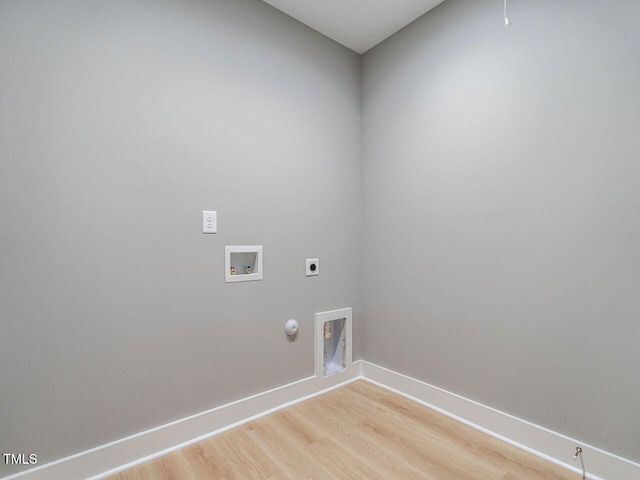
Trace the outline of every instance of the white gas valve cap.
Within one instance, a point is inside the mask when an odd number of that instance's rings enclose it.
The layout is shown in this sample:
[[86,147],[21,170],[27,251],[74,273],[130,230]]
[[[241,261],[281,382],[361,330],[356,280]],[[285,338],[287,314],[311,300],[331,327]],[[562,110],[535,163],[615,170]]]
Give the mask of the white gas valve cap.
[[296,334],[298,331],[299,326],[297,321],[293,319],[291,319],[286,322],[285,327],[285,332],[288,336],[292,336]]

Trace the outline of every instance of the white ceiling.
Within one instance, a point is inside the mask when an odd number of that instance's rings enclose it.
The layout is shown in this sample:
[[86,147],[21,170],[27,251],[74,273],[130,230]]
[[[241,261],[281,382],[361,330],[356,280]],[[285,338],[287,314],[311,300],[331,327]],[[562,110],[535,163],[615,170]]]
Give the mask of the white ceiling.
[[323,34],[360,54],[365,52],[393,34],[445,0],[263,0],[267,3]]

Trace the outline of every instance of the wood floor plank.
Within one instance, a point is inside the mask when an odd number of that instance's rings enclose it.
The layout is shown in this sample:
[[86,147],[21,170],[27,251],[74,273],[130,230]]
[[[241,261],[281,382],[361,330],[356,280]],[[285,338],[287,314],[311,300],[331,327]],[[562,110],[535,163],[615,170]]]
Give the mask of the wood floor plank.
[[304,479],[313,479],[318,477],[313,475],[320,475],[324,478],[331,478],[329,471],[322,465],[306,454],[304,450],[305,446],[296,444],[294,437],[282,431],[270,424],[270,422],[260,422],[259,424],[252,426],[250,433],[256,444],[260,445],[281,469],[287,474],[289,478]]
[[177,451],[151,462],[131,469],[121,473],[115,477],[119,480],[182,480],[190,478],[195,478],[191,469],[191,465],[184,455],[184,451]]
[[330,480],[355,479],[382,480],[577,480],[581,477],[379,386],[361,380],[272,414],[112,477],[107,480]]
[[235,434],[229,436],[226,440],[231,449],[237,452],[238,463],[242,465],[250,465],[251,469],[247,474],[246,478],[254,479],[275,478],[281,473],[276,464],[250,437],[247,432],[248,428],[237,428]]
[[361,422],[354,426],[335,418],[333,409],[333,405],[326,405],[324,409],[320,408],[307,414],[319,418],[318,424],[330,430],[331,436],[342,449],[354,458],[363,458],[377,470],[383,472],[386,478],[421,479],[425,478],[421,472],[414,469],[414,465],[405,458],[400,462],[393,452],[388,451],[387,445],[377,439],[366,435],[361,426]]
[[309,448],[309,454],[313,456],[323,463],[334,465],[337,470],[334,478],[349,479],[386,480],[386,477],[373,467],[358,458],[348,454],[343,447],[330,439],[326,439],[313,445]]

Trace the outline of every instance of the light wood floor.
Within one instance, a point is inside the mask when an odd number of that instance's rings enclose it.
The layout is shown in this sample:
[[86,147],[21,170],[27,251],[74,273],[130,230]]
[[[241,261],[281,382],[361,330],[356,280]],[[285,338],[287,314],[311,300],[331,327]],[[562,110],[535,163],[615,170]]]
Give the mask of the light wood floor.
[[358,381],[347,386],[280,411],[112,477],[108,480],[164,480],[335,479],[391,480],[395,479],[484,480],[577,480],[582,477],[569,472],[442,415],[432,410],[365,381]]

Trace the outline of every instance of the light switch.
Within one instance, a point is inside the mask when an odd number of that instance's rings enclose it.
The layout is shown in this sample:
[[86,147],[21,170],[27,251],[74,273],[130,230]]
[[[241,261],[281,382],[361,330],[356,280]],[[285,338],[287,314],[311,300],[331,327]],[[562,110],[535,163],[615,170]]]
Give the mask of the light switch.
[[203,233],[217,233],[217,211],[203,211],[203,220],[202,229]]

